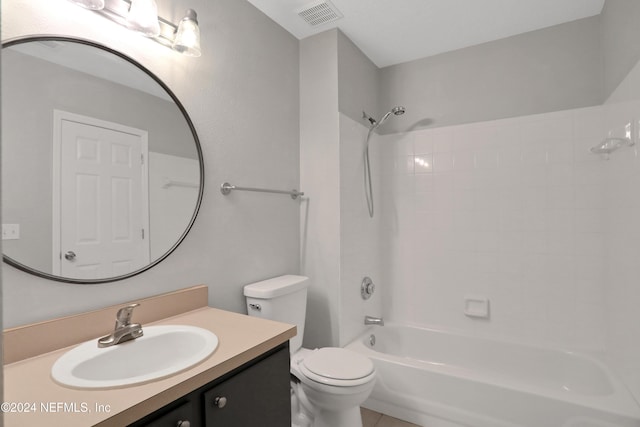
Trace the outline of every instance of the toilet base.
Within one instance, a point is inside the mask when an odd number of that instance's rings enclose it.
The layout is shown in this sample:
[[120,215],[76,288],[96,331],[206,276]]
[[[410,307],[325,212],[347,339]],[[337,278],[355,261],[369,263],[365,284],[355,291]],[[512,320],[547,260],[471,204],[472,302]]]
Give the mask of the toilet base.
[[292,427],[362,427],[362,421],[360,407],[356,406],[338,411],[330,411],[321,409],[310,403],[300,383],[291,382],[291,401]]
[[312,425],[312,427],[362,427],[362,421],[360,409],[358,406],[344,411],[320,411],[316,416]]
[[363,427],[360,409],[356,407],[356,410],[351,410],[340,412],[326,412],[317,414],[315,418],[311,419],[303,414],[299,414],[292,419],[292,427]]
[[312,427],[312,425],[313,421],[303,416],[304,417],[296,417],[292,419],[292,423],[291,426],[294,427]]

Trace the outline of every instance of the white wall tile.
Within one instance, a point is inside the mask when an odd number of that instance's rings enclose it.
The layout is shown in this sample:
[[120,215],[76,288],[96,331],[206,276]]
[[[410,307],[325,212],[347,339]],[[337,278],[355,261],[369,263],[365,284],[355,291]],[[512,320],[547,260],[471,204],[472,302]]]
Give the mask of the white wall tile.
[[452,151],[447,151],[445,152],[438,152],[434,153],[433,158],[433,172],[443,172],[452,171],[454,164],[454,157]]
[[574,168],[572,163],[568,164],[552,163],[546,166],[546,182],[548,186],[567,186],[573,184],[574,176]]
[[576,162],[573,169],[574,181],[576,185],[589,186],[603,185],[606,181],[606,162],[590,153],[589,152],[591,161],[581,162]]
[[434,179],[433,174],[429,173],[430,174],[416,174],[414,180],[414,189],[416,194],[427,192],[432,192],[434,189]]
[[524,165],[529,167],[533,169],[543,167],[547,164],[548,147],[546,143],[545,144],[543,139],[542,141],[535,141],[528,143],[523,144],[522,153],[522,161]]
[[414,156],[414,172],[416,175],[421,174],[433,173],[433,154],[421,154]]
[[463,151],[455,151],[453,157],[453,167],[456,171],[461,170],[471,170],[475,168],[475,157],[474,152],[469,150]]
[[434,153],[449,152],[453,151],[453,131],[451,127],[446,127],[442,128],[437,128],[431,131],[430,135],[432,139],[433,143],[433,149]]
[[559,140],[550,142],[547,146],[547,157],[548,163],[553,164],[561,163],[562,164],[571,164],[573,161],[573,145],[571,139],[567,139],[565,140]]
[[606,189],[605,185],[599,184],[600,185],[586,186],[576,186],[574,191],[575,191],[574,207],[577,209],[600,209],[603,205],[603,199]]
[[[416,212],[431,212],[435,210],[434,197],[433,192],[422,192],[420,193],[416,193],[415,198],[415,208]],[[424,220],[420,220],[421,224],[422,224]]]
[[[475,167],[478,169],[496,169],[498,166],[498,149],[496,148],[491,149],[479,150],[475,151]],[[496,145],[490,141],[487,145]]]
[[433,130],[422,130],[414,132],[414,152],[416,155],[427,154],[432,154],[434,151],[434,139],[436,139],[432,136]]
[[[592,108],[413,132],[414,153],[432,161],[431,167],[420,168],[414,159],[413,194],[402,196],[413,199],[413,218],[408,218],[409,211],[396,207],[393,215],[384,217],[382,226],[397,231],[394,243],[388,247],[390,259],[383,259],[384,269],[395,272],[389,276],[393,289],[406,306],[402,310],[397,304],[389,314],[409,321],[520,341],[561,345],[576,348],[602,349],[604,338],[603,307],[597,304],[603,294],[604,259],[603,204],[606,191],[605,161],[589,156],[576,155],[577,150],[587,150],[594,140],[592,133],[603,129],[602,108]],[[463,316],[461,302],[464,292],[483,293],[491,297],[492,319],[481,325]],[[412,275],[429,282],[424,287],[402,281]],[[408,260],[405,238],[411,241],[413,256]],[[622,168],[631,174],[633,161]]]
[[579,109],[574,111],[573,144],[574,150],[574,160],[577,162],[597,162],[599,157],[589,152],[589,149],[599,144],[606,135],[604,121],[604,112],[603,107],[593,107],[591,108]]

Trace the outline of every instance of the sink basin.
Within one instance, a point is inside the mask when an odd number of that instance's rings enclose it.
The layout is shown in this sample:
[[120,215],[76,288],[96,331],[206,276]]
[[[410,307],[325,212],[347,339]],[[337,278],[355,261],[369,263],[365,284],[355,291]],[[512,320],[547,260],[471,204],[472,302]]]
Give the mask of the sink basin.
[[218,337],[206,329],[183,325],[160,325],[156,326],[143,327],[144,335],[137,339],[106,348],[98,348],[97,338],[79,345],[61,356],[53,365],[51,373],[54,380],[62,385],[86,389],[101,389],[119,387],[143,383],[169,376],[191,367],[207,358],[218,347]]

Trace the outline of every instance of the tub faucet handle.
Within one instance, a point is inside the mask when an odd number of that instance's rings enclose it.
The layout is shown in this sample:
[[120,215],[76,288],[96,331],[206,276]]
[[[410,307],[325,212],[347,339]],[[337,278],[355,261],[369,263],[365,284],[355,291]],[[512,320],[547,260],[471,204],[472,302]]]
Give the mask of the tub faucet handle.
[[369,299],[373,294],[375,290],[375,285],[370,277],[364,277],[361,283],[361,297],[365,300]]

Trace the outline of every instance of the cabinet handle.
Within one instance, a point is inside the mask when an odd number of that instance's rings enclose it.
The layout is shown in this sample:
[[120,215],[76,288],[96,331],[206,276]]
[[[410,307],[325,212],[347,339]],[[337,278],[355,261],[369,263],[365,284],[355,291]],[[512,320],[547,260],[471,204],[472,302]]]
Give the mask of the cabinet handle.
[[225,397],[216,397],[213,402],[214,406],[215,406],[221,409],[225,407],[227,403],[227,398]]
[[176,427],[190,427],[190,422],[187,420],[183,421],[181,420],[177,423]]

